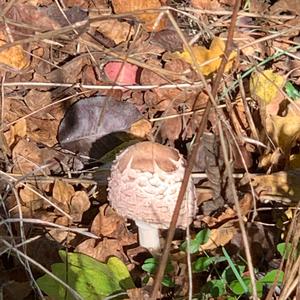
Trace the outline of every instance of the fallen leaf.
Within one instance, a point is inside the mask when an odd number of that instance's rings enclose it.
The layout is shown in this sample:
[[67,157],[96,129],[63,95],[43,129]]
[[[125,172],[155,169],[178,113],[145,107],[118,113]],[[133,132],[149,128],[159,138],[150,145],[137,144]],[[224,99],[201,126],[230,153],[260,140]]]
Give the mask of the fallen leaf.
[[[172,143],[179,138],[179,136],[182,130],[182,120],[180,116],[170,119],[166,118],[167,119],[161,121],[160,133],[163,140],[164,141],[168,140]],[[173,108],[169,108],[164,115],[165,116],[175,115],[179,113]]]
[[104,35],[106,37],[112,40],[117,45],[123,42],[130,40],[134,32],[133,26],[132,26],[126,22],[121,22],[117,20],[113,19],[114,20],[107,20],[101,21],[94,23],[90,24],[94,27],[97,27],[97,31]]
[[196,8],[196,9],[213,10],[217,10],[221,8],[221,6],[218,0],[192,0],[191,3],[192,7]]
[[[58,135],[59,141],[62,147],[71,151],[92,157],[99,158],[117,146],[116,143],[121,141],[117,139],[117,136],[107,136],[110,134],[120,132],[126,132],[134,122],[142,118],[142,115],[132,103],[116,101],[110,97],[98,96],[79,100],[68,109],[60,125]],[[108,138],[106,140],[104,136]]]
[[261,43],[257,43],[254,45],[250,45],[248,44],[253,44],[254,41],[256,41],[254,37],[250,36],[248,33],[244,32],[235,32],[234,37],[234,42],[236,43],[238,47],[244,55],[251,56],[255,55],[255,53],[264,53],[262,44]]
[[203,251],[212,250],[218,248],[219,246],[223,246],[230,242],[231,240],[237,232],[238,227],[237,225],[237,221],[232,220],[227,222],[218,228],[214,229],[211,229],[209,239],[205,244],[201,245],[199,251]]
[[300,13],[299,0],[278,0],[280,1],[276,1],[270,8],[270,12],[273,14],[279,14],[283,12],[289,12],[293,14],[300,15]]
[[[177,52],[177,56],[187,62],[191,64],[197,71],[201,71],[205,76],[209,75],[214,72],[217,71],[220,66],[222,58],[225,48],[225,44],[223,40],[217,37],[212,40],[212,42],[209,49],[205,48],[206,47],[196,45],[191,47],[192,52],[196,60],[196,63],[200,66],[198,70],[193,59],[189,53],[188,49],[184,49],[182,53]],[[236,52],[232,52],[229,58],[225,68],[225,72],[228,72],[232,67],[234,60],[236,56]]]
[[[52,103],[51,92],[44,92],[33,89],[31,89],[26,95],[24,98],[24,100],[27,106],[32,112],[44,107]],[[37,117],[37,115],[34,116]]]
[[276,99],[280,94],[280,89],[284,86],[285,78],[279,74],[274,72],[270,69],[259,72],[253,73],[250,79],[250,91],[251,95],[255,100],[259,101],[265,105],[270,105],[273,101],[277,103]]
[[82,74],[82,70],[83,66],[87,65],[89,61],[88,60],[86,56],[80,56],[72,59],[64,64],[58,68],[54,68],[50,73],[46,74],[45,78],[51,82],[55,82],[70,83],[78,82],[78,79],[80,79]]
[[152,129],[152,125],[151,122],[145,119],[141,119],[134,123],[133,123],[129,130],[130,133],[136,137],[142,138],[143,139],[147,137],[150,133]]
[[43,162],[41,156],[41,151],[34,142],[30,142],[24,139],[21,139],[12,150],[12,155],[14,166],[13,171],[14,173],[29,174],[34,172],[35,176],[42,173],[47,171],[45,169],[38,171],[42,166]]
[[[50,229],[48,233],[51,237],[53,239],[57,241],[58,243],[69,242],[75,238],[76,236],[76,234],[72,232],[61,230],[63,229]],[[56,218],[55,223],[56,224],[68,227],[70,226],[70,221],[66,216],[63,216]]]
[[104,67],[104,72],[110,81],[114,82],[121,85],[132,85],[136,83],[136,79],[138,67],[129,63],[125,62],[108,62]]
[[119,215],[107,204],[100,206],[99,212],[95,218],[94,219],[91,228],[91,232],[99,236],[105,236],[111,238],[121,238],[126,230],[124,218]]
[[[208,225],[208,227],[212,227],[217,225],[219,223],[235,218],[237,215],[235,208],[233,209],[229,207],[219,216],[217,217],[208,216],[204,216],[204,218],[200,220],[204,222]],[[239,201],[240,208],[241,210],[241,214],[244,216],[249,213],[253,205],[253,198],[251,194],[250,193],[246,193],[244,197]]]
[[15,125],[10,126],[10,130],[4,133],[8,146],[12,147],[11,146],[15,143],[17,137],[21,137],[23,138],[25,137],[27,132],[27,128],[26,119],[21,119],[14,124]]
[[283,153],[289,153],[290,149],[295,145],[297,141],[300,137],[300,116],[288,115],[284,117],[278,116],[269,116],[266,121],[266,129],[273,142],[281,149]]
[[300,198],[300,190],[299,186],[300,174],[300,169],[286,171],[277,172],[267,175],[263,175],[251,176],[251,181],[253,185],[257,191],[259,195],[260,200],[272,200],[288,204],[292,203],[290,202],[298,203]]
[[114,239],[111,239],[105,238],[101,241],[97,243],[95,239],[88,239],[78,245],[75,249],[76,252],[79,252],[90,256],[100,261],[106,261],[109,257],[114,256],[118,257],[118,258],[122,259],[126,256],[125,255],[123,251],[122,246],[118,240]]
[[178,33],[174,30],[168,29],[167,29],[157,32],[152,35],[151,44],[156,44],[160,46],[164,49],[170,52],[181,51],[183,50],[183,44],[182,40],[178,37]]
[[[12,69],[18,71],[22,70],[28,66],[30,62],[21,45],[16,45],[9,48],[0,51],[0,64]],[[4,32],[0,32],[0,46],[2,46],[8,43],[6,38]]]
[[91,204],[88,196],[86,192],[84,191],[76,191],[74,195],[72,197],[70,201],[70,214],[72,217],[74,222],[80,222],[82,218],[83,213],[89,209]]
[[135,0],[126,0],[128,1],[120,0],[112,0],[113,7],[116,14],[131,13],[139,10],[145,12],[136,14],[135,15],[140,21],[144,22],[144,26],[146,30],[150,32],[153,31],[159,31],[165,28],[165,20],[161,19],[156,25],[159,14],[158,12],[151,12],[147,13],[147,10],[153,9],[157,9],[161,8],[161,4],[159,0],[149,0],[145,1]]
[[75,193],[75,191],[72,185],[61,180],[55,180],[55,181],[52,194],[54,199],[57,201],[68,205],[70,202]]
[[59,125],[59,120],[47,120],[39,119],[31,117],[31,118],[26,119],[27,121],[27,136],[33,140],[39,143],[42,143],[47,146],[50,147],[54,146],[57,142],[57,138],[56,138]]
[[20,188],[19,193],[21,199],[23,203],[26,207],[28,207],[33,211],[37,210],[43,207],[44,200],[36,193],[34,193],[31,189],[36,190],[33,186],[27,183],[26,185]]

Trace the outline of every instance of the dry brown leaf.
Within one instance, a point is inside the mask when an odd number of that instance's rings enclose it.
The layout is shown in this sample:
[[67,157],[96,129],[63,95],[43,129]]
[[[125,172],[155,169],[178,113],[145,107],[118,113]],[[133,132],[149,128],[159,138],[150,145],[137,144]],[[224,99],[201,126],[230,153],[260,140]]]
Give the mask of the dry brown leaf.
[[72,196],[70,206],[70,214],[72,217],[74,222],[79,222],[81,221],[83,212],[87,211],[89,209],[91,202],[90,204],[89,198],[86,192],[84,191],[76,191],[74,195]]
[[[44,107],[52,103],[51,92],[43,92],[38,90],[32,89],[25,95],[24,100],[27,106],[32,112]],[[38,115],[35,115],[35,119],[37,116]]]
[[[73,239],[75,238],[76,234],[72,232],[66,231],[59,229],[53,229],[49,231],[48,234],[59,243],[65,242],[66,240],[69,242]],[[56,224],[68,227],[70,226],[70,221],[67,216],[64,216],[57,218],[55,221]]]
[[[163,120],[162,123],[160,130],[161,136],[164,141],[168,140],[172,143],[174,143],[174,141],[178,139],[182,129],[182,121],[180,115],[179,117],[168,119]],[[173,108],[169,108],[164,116],[176,115],[177,111]]]
[[146,12],[140,13],[135,16],[144,23],[144,26],[146,30],[150,32],[153,31],[159,31],[165,28],[165,20],[161,19],[159,23],[156,26],[157,19],[160,13],[153,12],[147,13],[146,10],[153,9],[157,9],[161,8],[161,4],[159,0],[149,0],[145,1],[135,0],[126,0],[128,1],[120,0],[112,0],[112,2],[115,13],[119,14],[126,13],[131,13],[138,10],[142,10]]
[[104,35],[106,37],[114,41],[115,44],[117,45],[123,42],[130,40],[131,36],[133,35],[134,31],[133,27],[126,22],[121,22],[117,20],[113,19],[114,20],[107,20],[96,22],[96,24],[92,23],[92,25],[97,27],[97,31]]
[[289,12],[298,15],[300,15],[300,11],[299,0],[278,0],[280,1],[276,1],[270,8],[270,12],[273,14],[279,14],[283,12]]
[[[204,222],[209,226],[207,227],[212,227],[217,225],[217,224],[236,217],[237,216],[236,211],[234,206],[234,209],[230,208],[227,208],[221,215],[217,217],[206,216],[200,220]],[[251,194],[247,193],[239,202],[240,207],[242,215],[244,215],[244,216],[249,212],[253,205],[253,198]]]
[[235,32],[234,36],[234,40],[238,47],[239,48],[241,48],[241,52],[245,55],[248,56],[252,56],[257,52],[259,52],[261,54],[263,53],[263,49],[261,44],[259,43],[255,43],[255,45],[246,46],[249,44],[253,43],[255,40],[255,38],[250,36],[249,35],[248,33],[244,32]]
[[[1,64],[9,68],[14,70],[19,71],[25,68],[29,65],[30,62],[23,49],[21,45],[16,45],[14,46],[4,50],[0,51],[0,66]],[[0,46],[7,44],[7,40],[5,35],[4,32],[0,32]]]
[[[38,194],[33,192],[32,189],[36,190],[35,189],[33,186],[27,183],[24,187],[20,188],[19,192],[20,198],[26,207],[32,208],[30,209],[33,211],[34,211],[43,207],[43,202],[44,202]],[[30,186],[30,190],[29,188]]]
[[59,125],[59,120],[47,120],[39,119],[31,117],[27,119],[27,136],[33,140],[37,142],[42,143],[46,146],[51,147],[58,143],[57,142],[57,138],[56,138]]
[[124,233],[124,230],[126,230],[124,218],[119,215],[107,204],[100,206],[99,212],[93,221],[91,228],[91,232],[95,234],[96,235],[101,236],[101,235],[112,238],[121,238]]
[[237,232],[237,221],[229,221],[216,229],[212,229],[210,235],[209,239],[205,244],[201,245],[199,251],[213,250],[220,246],[223,246],[230,242],[231,240]]
[[54,184],[53,191],[53,198],[59,202],[66,203],[70,202],[71,198],[74,196],[75,192],[75,191],[72,185],[61,180],[56,180]]
[[199,9],[210,10],[217,10],[221,8],[221,6],[218,0],[192,0],[191,3],[192,7]]
[[104,238],[102,241],[98,242],[94,239],[88,239],[78,245],[75,249],[76,252],[79,252],[90,256],[100,261],[106,261],[109,257],[114,256],[118,257],[118,258],[122,259],[126,256],[125,255],[123,251],[122,246],[118,240]]
[[25,138],[27,131],[26,119],[21,119],[14,124],[15,125],[10,126],[10,130],[4,133],[8,146],[12,147],[11,146],[15,143],[17,137]]
[[[30,142],[24,139],[21,139],[17,144],[12,151],[12,156],[14,165],[13,172],[16,173],[27,174],[33,172],[36,174],[40,174],[41,172],[37,172],[38,169],[42,167],[41,151],[34,142]],[[45,172],[45,169],[42,170]]]

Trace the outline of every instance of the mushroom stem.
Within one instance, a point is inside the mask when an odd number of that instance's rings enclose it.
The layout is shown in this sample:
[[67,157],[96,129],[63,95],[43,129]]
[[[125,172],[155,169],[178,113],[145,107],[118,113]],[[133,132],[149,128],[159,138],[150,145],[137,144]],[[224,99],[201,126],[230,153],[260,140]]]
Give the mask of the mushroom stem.
[[159,231],[158,227],[154,225],[138,220],[135,220],[135,222],[138,228],[139,240],[140,245],[143,247],[153,251],[158,251],[160,250],[160,246]]

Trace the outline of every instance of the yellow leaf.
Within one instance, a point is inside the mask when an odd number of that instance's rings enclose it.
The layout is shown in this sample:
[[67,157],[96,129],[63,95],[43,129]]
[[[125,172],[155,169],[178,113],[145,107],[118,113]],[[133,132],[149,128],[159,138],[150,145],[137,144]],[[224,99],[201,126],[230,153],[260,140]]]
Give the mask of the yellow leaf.
[[[6,65],[8,67],[17,70],[21,70],[28,66],[29,62],[26,55],[25,54],[21,45],[17,45],[1,51],[0,52],[0,64]],[[0,32],[0,46],[7,44],[5,36],[3,32]]]
[[258,190],[259,188],[260,192],[259,195],[261,200],[268,199],[280,201],[287,204],[291,202],[300,202],[300,188],[299,184],[300,178],[300,169],[295,170],[283,171],[274,173],[267,175],[256,175],[251,178],[252,185]]
[[269,69],[270,70],[264,70],[263,72],[257,73],[252,74],[251,78],[250,79],[250,92],[252,97],[257,100],[262,102],[266,105],[269,104],[278,96],[280,88],[282,88],[285,82],[285,78]]
[[[216,71],[217,71],[220,66],[222,58],[225,48],[225,44],[223,40],[219,38],[214,38],[209,49],[201,46],[191,46],[192,52],[196,59],[196,61],[200,66],[200,70],[203,74],[207,76]],[[177,52],[177,55],[182,59],[189,63],[195,67],[195,63],[188,50],[189,49],[185,49],[182,53]],[[236,52],[232,52],[229,58],[229,62],[227,64],[225,68],[225,72],[228,72],[232,67],[234,59],[236,56]]]
[[269,135],[272,139],[277,145],[277,146],[281,148],[283,152],[287,152],[293,147],[295,143],[300,137],[300,116],[288,115],[284,117],[278,116],[269,116],[266,121],[266,128]]

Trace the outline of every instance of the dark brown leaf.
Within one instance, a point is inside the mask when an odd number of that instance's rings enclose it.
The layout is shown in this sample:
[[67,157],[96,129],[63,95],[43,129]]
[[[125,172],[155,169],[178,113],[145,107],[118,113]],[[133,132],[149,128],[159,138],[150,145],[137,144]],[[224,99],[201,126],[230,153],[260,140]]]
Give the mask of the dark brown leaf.
[[[121,102],[115,100],[108,97],[100,96],[96,97],[90,98],[80,100],[70,107],[60,125],[58,135],[59,141],[63,148],[85,155],[89,155],[92,157],[101,157],[104,153],[101,154],[102,150],[94,143],[101,138],[109,134],[128,130],[134,122],[142,118],[141,113],[137,110],[135,106],[129,103]],[[115,142],[116,136],[111,136],[104,142]],[[105,148],[105,143],[101,145]],[[99,150],[99,154],[95,152]]]

